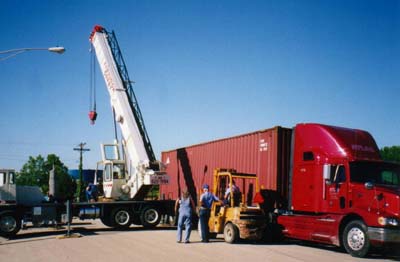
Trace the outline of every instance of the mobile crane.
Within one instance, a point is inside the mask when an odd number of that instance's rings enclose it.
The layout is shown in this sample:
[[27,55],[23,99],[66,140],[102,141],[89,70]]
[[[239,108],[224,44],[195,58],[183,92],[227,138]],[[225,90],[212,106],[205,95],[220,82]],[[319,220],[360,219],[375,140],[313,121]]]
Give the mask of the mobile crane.
[[168,175],[161,170],[162,164],[156,160],[144,123],[141,112],[132,87],[132,82],[130,79],[114,32],[109,33],[102,26],[95,26],[90,39],[93,46],[110,95],[110,101],[115,120],[119,124],[123,138],[122,143],[122,147],[125,158],[120,155],[118,142],[113,144],[102,144],[102,161],[98,163],[104,167],[103,183],[104,197],[114,199],[142,199],[148,193],[152,186],[162,184],[168,183]]
[[[114,32],[108,32],[102,27],[98,25],[94,27],[90,38],[110,96],[110,101],[115,121],[119,124],[123,138],[121,143],[123,155],[119,152],[120,146],[117,140],[114,144],[102,144],[102,160],[97,164],[103,167],[102,185],[105,199],[110,199],[114,201],[133,201],[128,208],[122,208],[118,211],[113,211],[120,214],[102,218],[103,224],[111,226],[117,224],[124,227],[125,222],[153,226],[159,222],[160,210],[166,210],[165,206],[171,207],[169,201],[164,204],[152,202],[147,205],[145,198],[153,186],[168,183],[169,177],[162,169],[162,163],[156,160],[137,100],[133,90],[131,81]],[[91,112],[89,116],[91,120],[95,120],[96,114]],[[96,173],[95,183],[99,172]],[[159,206],[158,210],[154,206]]]
[[[102,26],[95,26],[91,35],[90,40],[93,46],[109,92],[112,109],[115,119],[119,123],[123,138],[120,143],[102,144],[102,160],[97,165],[104,167],[101,178],[96,171],[95,182],[99,181],[104,193],[96,202],[73,202],[70,207],[70,215],[82,219],[93,219],[100,218],[104,225],[115,228],[128,228],[132,223],[149,228],[155,227],[159,224],[162,215],[174,216],[174,201],[161,199],[147,199],[148,194],[153,187],[162,184],[166,184],[170,181],[161,163],[156,160],[144,123],[139,106],[132,88],[132,82],[129,78],[125,64],[117,41],[114,32],[109,33]],[[67,207],[65,203],[45,201],[39,188],[15,185],[15,171],[10,169],[1,169],[0,174],[0,236],[13,237],[21,228],[23,222],[32,222],[33,226],[40,226],[51,220],[55,225],[72,219],[67,216]],[[90,120],[95,121],[97,114],[94,110],[89,113]],[[122,145],[122,155],[119,151]]]

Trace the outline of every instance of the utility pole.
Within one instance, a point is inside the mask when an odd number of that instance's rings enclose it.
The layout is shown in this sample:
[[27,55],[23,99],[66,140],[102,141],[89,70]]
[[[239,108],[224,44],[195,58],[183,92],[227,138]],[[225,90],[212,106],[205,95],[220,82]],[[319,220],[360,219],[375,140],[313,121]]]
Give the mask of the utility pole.
[[77,146],[79,147],[72,149],[75,151],[80,151],[80,155],[79,172],[79,183],[78,181],[77,186],[78,202],[82,201],[81,200],[81,198],[83,183],[83,172],[82,168],[83,164],[83,152],[88,151],[90,151],[90,149],[84,148],[86,144],[87,143],[82,142]]

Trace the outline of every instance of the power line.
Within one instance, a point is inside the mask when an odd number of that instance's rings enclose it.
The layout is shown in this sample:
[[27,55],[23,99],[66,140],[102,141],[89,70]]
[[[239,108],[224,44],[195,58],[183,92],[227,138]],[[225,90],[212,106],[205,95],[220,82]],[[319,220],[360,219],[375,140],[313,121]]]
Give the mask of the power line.
[[29,142],[25,141],[17,142],[10,141],[4,142],[0,141],[0,145],[5,145],[22,146],[35,146],[39,145],[43,146],[63,147],[70,147],[70,144],[61,144],[57,143],[49,144],[51,143],[33,142]]

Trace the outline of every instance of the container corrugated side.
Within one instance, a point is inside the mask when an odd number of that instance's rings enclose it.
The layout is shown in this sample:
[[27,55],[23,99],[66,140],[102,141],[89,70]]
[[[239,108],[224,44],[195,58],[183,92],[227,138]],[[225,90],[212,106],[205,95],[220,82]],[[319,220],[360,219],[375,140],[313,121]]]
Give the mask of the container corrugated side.
[[258,174],[260,188],[276,191],[281,195],[285,197],[287,194],[287,181],[289,169],[290,151],[291,129],[280,127],[273,128],[208,142],[196,145],[185,147],[170,151],[162,152],[161,162],[167,163],[167,172],[170,177],[170,184],[160,186],[160,193],[162,198],[167,199],[176,199],[186,187],[194,199],[198,199],[203,184],[212,184],[213,169],[218,168],[230,168],[235,169],[239,172]]

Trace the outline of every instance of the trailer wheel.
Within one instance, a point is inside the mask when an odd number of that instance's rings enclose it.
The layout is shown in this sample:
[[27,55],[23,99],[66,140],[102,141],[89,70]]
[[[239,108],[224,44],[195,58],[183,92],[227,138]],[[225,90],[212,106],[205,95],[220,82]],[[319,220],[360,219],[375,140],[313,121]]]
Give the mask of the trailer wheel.
[[11,238],[17,234],[21,227],[21,220],[13,213],[5,213],[0,215],[0,235],[7,238]]
[[224,238],[225,242],[232,244],[233,243],[237,242],[239,238],[239,233],[237,228],[234,224],[230,223],[229,223],[225,225],[224,230]]
[[142,225],[146,228],[152,228],[156,227],[159,223],[161,219],[161,215],[159,211],[154,207],[149,206],[144,208],[141,213],[141,219]]
[[111,222],[112,227],[116,228],[125,229],[130,227],[131,223],[131,218],[132,216],[130,211],[126,209],[122,208],[115,208],[111,213],[111,218],[112,224]]
[[351,256],[356,257],[365,257],[370,249],[370,243],[369,238],[367,232],[367,228],[363,221],[359,220],[355,220],[348,223],[345,227],[342,236],[342,241],[344,246],[346,250]]

